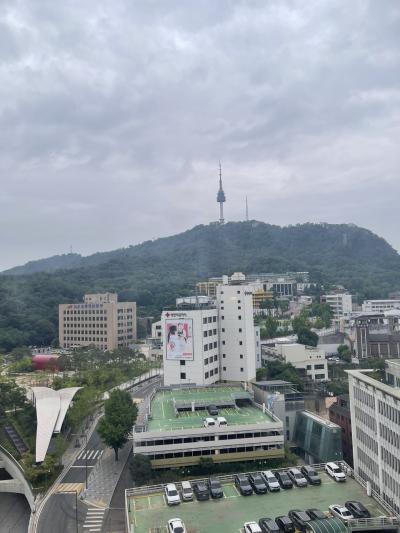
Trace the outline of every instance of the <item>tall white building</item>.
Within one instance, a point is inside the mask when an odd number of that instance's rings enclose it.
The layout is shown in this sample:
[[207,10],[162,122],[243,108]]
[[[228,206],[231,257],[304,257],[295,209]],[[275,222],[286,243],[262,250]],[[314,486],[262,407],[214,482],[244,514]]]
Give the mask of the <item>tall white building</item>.
[[161,320],[163,348],[164,385],[186,384],[209,385],[220,380],[219,350],[218,337],[218,316],[216,308],[203,308],[189,310],[163,311]]
[[256,377],[256,353],[253,310],[252,287],[245,285],[230,285],[226,284],[217,286],[217,305],[219,316],[219,330],[221,365],[221,380],[243,382],[248,382]]
[[352,312],[352,295],[345,293],[338,293],[336,294],[330,294],[321,296],[321,303],[325,303],[331,307],[333,314],[333,318],[337,323],[342,319],[349,319]]
[[385,299],[383,300],[365,300],[362,305],[362,312],[367,313],[382,313],[389,310],[396,309],[400,309],[400,300],[393,300]]
[[371,377],[368,370],[348,370],[353,452],[355,472],[365,481],[371,483],[371,487],[393,508],[396,513],[400,513],[400,459],[399,455],[400,443],[400,390],[376,380]]

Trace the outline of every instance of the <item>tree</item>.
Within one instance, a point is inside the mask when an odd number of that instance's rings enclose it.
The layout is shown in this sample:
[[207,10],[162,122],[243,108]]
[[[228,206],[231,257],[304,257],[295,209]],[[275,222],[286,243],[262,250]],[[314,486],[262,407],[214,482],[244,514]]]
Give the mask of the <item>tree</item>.
[[297,331],[298,341],[301,344],[309,346],[317,346],[319,338],[318,335],[307,328],[303,328]]
[[132,478],[136,485],[143,485],[147,483],[152,479],[153,473],[150,459],[148,456],[140,454],[135,454],[131,459],[129,467]]
[[341,345],[339,345],[337,351],[340,358],[347,362],[351,362],[351,352],[348,346],[343,344]]
[[98,432],[103,442],[114,450],[115,454],[115,460],[118,461],[118,451],[124,446],[128,439],[128,436],[131,431],[137,416],[137,407],[133,402],[128,392],[117,389],[111,392],[109,399],[105,403],[105,415],[100,421],[98,428]]
[[271,316],[267,316],[265,321],[264,326],[260,331],[261,339],[265,339],[272,338],[276,336],[278,331],[279,323],[275,318]]

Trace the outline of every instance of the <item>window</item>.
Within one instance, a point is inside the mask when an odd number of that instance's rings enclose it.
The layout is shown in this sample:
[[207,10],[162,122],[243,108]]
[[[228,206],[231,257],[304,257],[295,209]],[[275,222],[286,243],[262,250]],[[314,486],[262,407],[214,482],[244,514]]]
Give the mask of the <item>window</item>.
[[243,345],[243,341],[239,341],[239,345]]
[[312,365],[307,365],[306,369],[309,370],[313,369],[312,368]]
[[238,306],[238,310],[241,310],[241,306]]
[[208,379],[209,375],[209,372],[206,372],[205,375],[205,379]]
[[180,366],[185,366],[186,361],[184,360],[180,360]]
[[315,379],[318,380],[322,380],[326,379],[325,376],[325,374],[315,374]]
[[225,340],[223,340],[222,343],[222,345],[225,345]]
[[205,344],[204,347],[204,351],[208,351],[208,344]]
[[325,369],[324,368],[324,364],[316,364],[315,366],[314,364],[314,369],[317,370]]
[[221,319],[222,320],[224,320],[224,316],[222,314]]
[[224,310],[224,306],[220,306],[222,307],[219,309]]
[[225,332],[225,328],[221,328],[221,332]]
[[224,365],[223,370],[224,371],[226,371],[226,367]]
[[203,324],[207,324],[207,318],[203,318]]
[[240,372],[244,372],[244,368],[242,366],[240,369]]
[[213,376],[214,372],[212,368],[210,371],[210,377]]
[[217,341],[215,341],[213,345],[215,349],[216,347],[217,349]]
[[180,379],[186,379],[186,373],[182,372],[180,374]]
[[226,358],[226,354],[222,354],[222,357],[225,358]]
[[203,337],[207,337],[207,331],[204,331],[203,333]]
[[238,330],[240,334],[242,332],[242,328],[240,328]]
[[209,360],[208,359],[207,357],[204,361],[204,364],[207,365],[208,365]]
[[243,354],[240,354],[240,359],[243,359]]
[[223,304],[224,302],[224,300],[220,300],[222,301],[219,303]]
[[241,315],[238,315],[238,320],[241,320],[242,316],[241,318]]

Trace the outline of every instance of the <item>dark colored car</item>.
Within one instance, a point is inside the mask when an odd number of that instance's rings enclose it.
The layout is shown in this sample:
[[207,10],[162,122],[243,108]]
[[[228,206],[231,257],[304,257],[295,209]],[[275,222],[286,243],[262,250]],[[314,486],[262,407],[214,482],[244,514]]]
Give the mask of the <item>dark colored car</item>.
[[304,466],[300,468],[301,472],[309,483],[312,485],[320,485],[321,483],[321,479],[315,469],[311,466]]
[[235,484],[240,493],[244,496],[251,495],[253,494],[253,490],[246,475],[242,474],[237,474],[235,477]]
[[210,496],[208,487],[207,487],[206,483],[202,482],[197,482],[193,484],[193,490],[196,496],[197,500],[202,501],[209,500],[209,496]]
[[209,478],[209,480],[208,484],[211,497],[215,499],[222,498],[224,495],[222,487],[219,481],[215,478]]
[[328,516],[324,513],[318,509],[314,508],[310,509],[307,509],[306,512],[312,519],[313,520],[322,520],[328,518]]
[[263,494],[267,493],[267,486],[261,475],[261,474],[256,473],[254,474],[250,474],[248,478],[251,485],[255,493],[259,494]]
[[275,475],[280,485],[283,489],[289,489],[293,488],[293,483],[286,472],[275,472]]
[[369,518],[371,517],[370,513],[366,507],[360,502],[354,501],[346,501],[345,506],[351,513],[355,518]]
[[309,516],[307,512],[299,510],[291,510],[288,514],[289,517],[295,525],[295,527],[299,530],[303,532],[305,532],[307,528],[307,526],[312,520],[310,516]]
[[287,516],[280,516],[275,518],[275,522],[279,527],[281,532],[288,533],[294,533],[295,531],[295,526],[291,519]]
[[263,518],[259,520],[259,525],[263,533],[279,533],[280,529],[276,522],[271,518],[266,517],[268,518]]
[[212,404],[211,404],[207,406],[208,413],[212,416],[217,416],[219,413],[219,411],[216,405]]

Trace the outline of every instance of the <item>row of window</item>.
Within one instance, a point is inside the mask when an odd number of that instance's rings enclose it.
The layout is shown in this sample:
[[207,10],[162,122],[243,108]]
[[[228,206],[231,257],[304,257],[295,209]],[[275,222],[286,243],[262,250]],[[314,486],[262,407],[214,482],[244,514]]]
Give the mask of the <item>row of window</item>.
[[382,498],[391,505],[397,513],[400,512],[399,502],[400,492],[400,485],[398,481],[394,479],[391,475],[384,471],[383,472],[382,479],[385,486],[393,493],[396,498],[395,500],[388,495],[384,493]]
[[211,316],[203,318],[203,324],[211,323],[214,322],[214,324],[217,320],[217,317],[215,316]]
[[[244,368],[242,366],[240,369],[240,372],[244,372]],[[225,366],[221,369],[224,371],[228,370],[227,369]]]
[[357,439],[369,449],[376,455],[378,454],[378,444],[376,440],[376,439],[371,437],[360,428],[356,426],[356,433]]
[[354,395],[357,400],[373,409],[375,409],[375,403],[374,398],[373,396],[362,389],[357,387],[354,387]]
[[[180,438],[139,441],[134,445],[138,446],[160,446],[181,444],[188,443],[216,441],[216,435],[201,435],[203,436],[184,437]],[[276,436],[280,435],[279,431],[273,430],[269,431],[265,431],[241,433],[231,433],[218,435],[218,440],[225,440],[248,439]]]
[[[242,316],[240,315],[237,316],[238,320],[241,320],[242,318]],[[221,320],[224,320],[225,318],[223,314],[221,317]]]
[[[314,366],[314,370],[320,370],[325,368],[325,365],[323,364],[315,364]],[[314,365],[307,365],[307,370],[312,370],[312,366]]]
[[400,425],[400,410],[390,406],[385,402],[384,402],[380,400],[378,402],[378,409],[379,413],[392,422],[398,425]]
[[[216,455],[216,450],[204,449],[206,450],[193,450],[189,451],[168,453],[150,454],[148,455],[151,460],[171,459],[173,458],[190,457]],[[263,446],[246,446],[234,448],[224,448],[219,450],[219,454],[244,453],[249,452],[260,451],[265,451],[275,449],[282,449],[283,445],[265,445]]]
[[205,337],[210,336],[217,335],[217,329],[209,329],[211,330],[206,330],[203,332],[203,336]]
[[392,454],[391,452],[387,450],[383,447],[381,447],[381,457],[384,462],[398,474],[400,474],[400,459]]
[[215,375],[219,374],[219,369],[217,366],[215,369],[211,369],[210,371],[205,372],[204,378],[207,379],[212,376]]
[[394,446],[399,449],[400,449],[400,435],[398,430],[394,431],[390,429],[383,424],[379,422],[380,434],[386,441]]
[[376,461],[372,461],[370,456],[366,453],[359,447],[357,447],[357,452],[358,460],[364,464],[365,468],[371,472],[376,476],[380,475],[379,474],[378,469],[378,464]]
[[377,429],[376,421],[374,417],[371,416],[364,411],[359,408],[359,407],[355,406],[355,418],[371,429],[372,431],[376,433]]
[[92,341],[103,342],[107,342],[107,337],[95,337],[87,336],[83,337],[69,336],[65,336],[64,339],[66,341]]
[[204,350],[205,351],[212,350],[210,349],[217,348],[218,344],[216,340],[215,342],[207,344],[205,344],[203,348]]

